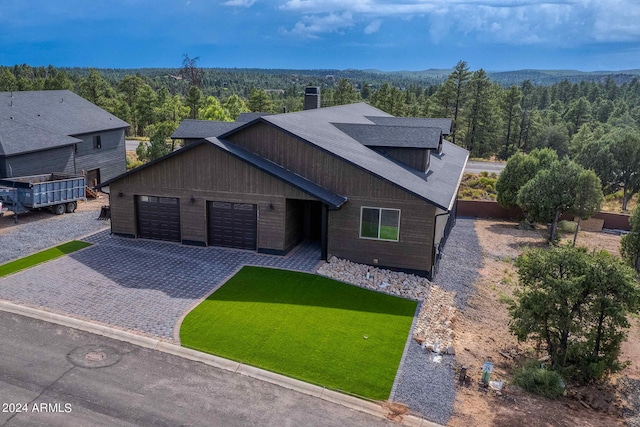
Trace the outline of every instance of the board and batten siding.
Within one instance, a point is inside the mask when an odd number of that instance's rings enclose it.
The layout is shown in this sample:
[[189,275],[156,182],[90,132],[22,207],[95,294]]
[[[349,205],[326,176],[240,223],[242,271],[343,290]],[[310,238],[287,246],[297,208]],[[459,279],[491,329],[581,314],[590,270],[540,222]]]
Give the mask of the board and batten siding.
[[72,174],[77,173],[74,165],[74,149],[73,145],[72,145],[41,151],[0,158],[0,177],[14,177],[43,174],[58,172]]
[[[122,174],[126,172],[126,152],[124,128],[120,129],[77,135],[73,136],[84,141],[77,144],[76,161],[76,173],[79,174],[95,169],[100,169],[100,180],[103,182]],[[101,136],[101,148],[94,147],[94,136]]]
[[[110,195],[112,232],[127,235],[137,235],[135,212],[135,195],[147,195],[179,198],[181,210],[181,233],[183,241],[206,243],[208,239],[207,234],[207,201],[219,201],[256,204],[258,209],[258,222],[257,247],[264,250],[285,251],[286,198],[313,200],[309,195],[211,145],[203,144],[168,158],[163,161],[111,183],[109,187]],[[196,202],[190,202],[192,195]]]
[[[352,198],[338,211],[330,211],[328,223],[328,254],[341,258],[345,258],[355,262],[364,264],[423,271],[430,271],[432,266],[432,256],[435,207],[423,201],[374,200],[365,198]],[[400,210],[400,219],[399,242],[360,238],[360,216],[362,207],[370,207]]]
[[405,190],[382,179],[342,159],[272,126],[262,123],[254,125],[228,137],[228,140],[278,164],[337,194],[345,195],[350,198],[361,196],[376,199],[412,200],[416,198]]
[[[374,264],[374,259],[378,260],[377,264],[383,266],[423,271],[431,271],[432,260],[435,206],[415,196],[403,189],[277,128],[264,123],[259,123],[238,132],[228,137],[230,141],[271,160],[338,194],[346,195],[349,200],[337,211],[330,211],[328,225],[328,255],[368,264]],[[359,238],[361,206],[401,209],[400,242],[379,241]]]
[[429,149],[406,148],[388,147],[375,147],[374,150],[393,159],[397,160],[414,169],[424,172],[428,169],[430,157]]

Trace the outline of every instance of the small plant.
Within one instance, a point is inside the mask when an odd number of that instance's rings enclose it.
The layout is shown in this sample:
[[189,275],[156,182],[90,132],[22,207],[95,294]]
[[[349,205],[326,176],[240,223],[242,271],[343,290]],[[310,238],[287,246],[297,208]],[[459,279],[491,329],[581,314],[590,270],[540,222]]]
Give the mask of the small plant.
[[560,375],[556,372],[548,369],[537,360],[533,359],[526,362],[514,372],[514,383],[529,392],[543,396],[552,399],[557,399],[564,393],[564,384]]
[[498,299],[500,303],[504,304],[509,306],[513,304],[514,302],[513,298],[501,292],[500,292],[498,296]]
[[567,234],[571,234],[575,233],[576,228],[578,224],[572,221],[563,220],[558,223],[558,233]]

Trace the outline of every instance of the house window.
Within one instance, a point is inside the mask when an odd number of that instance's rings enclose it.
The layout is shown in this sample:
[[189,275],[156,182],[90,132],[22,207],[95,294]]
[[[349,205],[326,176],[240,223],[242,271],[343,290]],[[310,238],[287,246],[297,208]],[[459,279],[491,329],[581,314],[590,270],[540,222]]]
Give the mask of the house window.
[[94,149],[101,149],[102,147],[101,140],[101,136],[99,135],[95,135],[93,138],[94,145]]
[[367,207],[361,207],[360,238],[393,241],[399,241],[399,232],[400,210],[396,209],[391,209]]

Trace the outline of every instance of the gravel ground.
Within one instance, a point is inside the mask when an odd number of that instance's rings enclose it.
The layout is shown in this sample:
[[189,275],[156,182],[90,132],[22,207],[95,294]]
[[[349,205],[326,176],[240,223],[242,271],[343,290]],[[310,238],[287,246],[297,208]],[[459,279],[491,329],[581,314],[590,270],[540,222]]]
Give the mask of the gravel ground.
[[[3,231],[0,237],[0,264],[16,259],[70,240],[76,239],[109,226],[109,221],[101,221],[97,220],[100,211],[91,210],[57,216],[53,215],[49,218],[22,224],[18,223],[15,227]],[[2,219],[14,221],[8,218]]]
[[475,231],[475,220],[468,218],[458,218],[445,246],[435,281],[443,289],[456,292],[456,298],[458,309],[464,312],[468,298],[474,293],[474,283],[478,277],[479,271],[482,266],[482,249]]
[[628,407],[624,412],[625,424],[630,427],[640,427],[640,380],[630,379],[632,378],[624,377],[618,381],[618,387],[620,392],[627,401]]
[[[435,358],[433,353],[423,351],[419,345],[412,339],[396,378],[392,400],[407,404],[411,411],[419,414],[434,422],[446,424],[452,415],[455,398],[454,371],[456,357],[443,355],[440,360]],[[467,300],[473,292],[473,286],[482,265],[481,248],[475,231],[473,219],[460,218],[453,229],[445,246],[444,252],[435,282],[444,289],[457,292],[457,306],[463,310]]]

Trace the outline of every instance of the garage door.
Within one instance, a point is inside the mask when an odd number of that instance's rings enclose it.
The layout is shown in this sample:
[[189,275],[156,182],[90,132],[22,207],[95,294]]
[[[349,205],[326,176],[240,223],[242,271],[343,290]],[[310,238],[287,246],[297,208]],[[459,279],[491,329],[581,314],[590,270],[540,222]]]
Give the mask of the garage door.
[[179,199],[175,198],[170,198],[150,196],[137,196],[138,234],[140,238],[174,241],[181,241],[180,228],[180,208]]
[[257,224],[257,210],[256,205],[252,204],[221,202],[208,202],[208,232],[210,245],[255,250],[256,246]]

